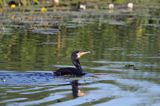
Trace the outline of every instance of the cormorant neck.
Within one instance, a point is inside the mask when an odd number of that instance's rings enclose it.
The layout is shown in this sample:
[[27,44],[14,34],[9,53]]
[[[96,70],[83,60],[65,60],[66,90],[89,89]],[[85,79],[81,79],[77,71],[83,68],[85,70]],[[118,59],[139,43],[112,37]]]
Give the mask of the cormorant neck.
[[81,67],[80,63],[78,59],[72,59],[72,62],[78,71],[82,72],[83,71]]

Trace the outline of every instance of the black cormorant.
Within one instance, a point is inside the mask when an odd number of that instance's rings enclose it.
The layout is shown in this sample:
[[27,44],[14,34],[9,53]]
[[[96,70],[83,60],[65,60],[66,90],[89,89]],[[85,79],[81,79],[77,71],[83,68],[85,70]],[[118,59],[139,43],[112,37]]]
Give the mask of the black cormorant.
[[76,50],[78,51],[73,51],[71,55],[71,59],[73,64],[75,67],[76,68],[69,67],[65,68],[61,68],[55,71],[54,74],[56,76],[62,76],[69,75],[78,76],[82,76],[86,74],[87,73],[84,73],[80,64],[79,59],[81,56],[87,54],[91,52],[89,51],[83,51],[83,52]]

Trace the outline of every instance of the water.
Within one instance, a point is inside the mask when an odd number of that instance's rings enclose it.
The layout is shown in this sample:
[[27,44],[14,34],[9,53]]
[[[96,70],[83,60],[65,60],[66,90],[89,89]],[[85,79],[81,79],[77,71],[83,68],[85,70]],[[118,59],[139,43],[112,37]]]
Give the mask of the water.
[[[86,105],[103,106],[116,106],[117,104],[120,106],[160,106],[160,60],[160,51],[159,24],[151,23],[145,14],[141,14],[133,11],[132,13],[137,17],[119,15],[124,19],[120,20],[113,16],[109,17],[104,15],[98,15],[94,17],[72,18],[63,24],[56,32],[47,30],[47,33],[40,33],[29,32],[23,29],[10,30],[10,33],[0,35],[0,105],[5,106],[46,106],[61,105],[78,105],[82,106]],[[55,70],[61,67],[65,67],[72,66],[70,59],[70,55],[72,51],[77,50],[90,50],[91,54],[84,56],[80,60],[84,70],[90,74],[87,75],[81,78],[69,77],[56,77],[52,76],[52,70]],[[153,14],[152,12],[153,17],[158,17]],[[80,89],[81,93],[77,94]]]

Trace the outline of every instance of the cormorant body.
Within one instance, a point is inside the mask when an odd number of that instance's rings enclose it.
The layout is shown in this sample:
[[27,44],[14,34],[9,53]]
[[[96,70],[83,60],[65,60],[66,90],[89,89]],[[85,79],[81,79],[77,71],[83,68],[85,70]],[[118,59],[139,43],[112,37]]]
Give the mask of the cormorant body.
[[54,74],[56,76],[62,76],[69,75],[78,76],[82,76],[86,74],[87,73],[84,73],[81,67],[79,60],[79,58],[83,55],[90,53],[89,51],[85,52],[76,51],[72,52],[71,57],[72,62],[75,67],[76,68],[69,67],[65,68],[61,68],[55,71]]

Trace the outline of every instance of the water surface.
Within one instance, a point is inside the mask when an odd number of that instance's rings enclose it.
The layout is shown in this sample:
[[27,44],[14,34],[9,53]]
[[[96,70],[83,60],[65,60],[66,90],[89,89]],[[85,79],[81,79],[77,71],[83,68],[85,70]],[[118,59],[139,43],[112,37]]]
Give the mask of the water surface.
[[[114,17],[114,12],[109,15],[100,15],[100,11],[96,17],[82,17],[78,18],[73,17],[69,20],[65,21],[63,25],[57,30],[41,30],[43,33],[36,33],[40,31],[38,30],[31,32],[24,29],[18,29],[10,30],[10,33],[4,34],[0,34],[0,105],[13,106],[42,106],[49,105],[47,106],[60,105],[78,105],[82,106],[86,105],[103,106],[127,106],[160,106],[160,100],[160,50],[159,23],[151,23],[150,18],[146,14],[152,15],[157,20],[157,14],[155,13],[150,14],[146,11],[141,14],[135,10],[125,16],[120,15],[121,19]],[[70,55],[72,51],[77,50],[90,50],[92,54],[84,56],[80,59],[83,69],[87,72],[93,74],[80,78],[57,78],[53,76],[52,70],[56,70],[58,68],[72,66],[70,59]],[[74,80],[80,84],[76,87],[84,93],[79,97],[75,97],[72,92]]]

